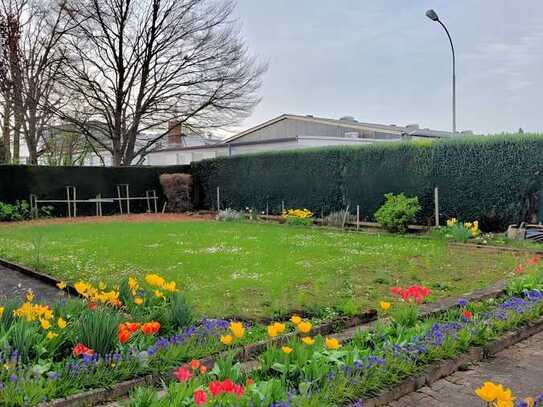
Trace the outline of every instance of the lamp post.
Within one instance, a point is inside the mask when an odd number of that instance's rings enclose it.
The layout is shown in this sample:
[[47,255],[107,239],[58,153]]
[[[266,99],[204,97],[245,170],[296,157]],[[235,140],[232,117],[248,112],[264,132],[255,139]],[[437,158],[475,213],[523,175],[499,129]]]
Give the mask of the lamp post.
[[456,134],[456,84],[455,51],[452,39],[450,34],[447,28],[443,22],[439,18],[436,12],[432,8],[425,13],[427,17],[433,21],[438,22],[442,26],[446,33],[450,43],[452,52],[452,69],[453,73],[452,86],[452,105],[453,115],[452,122],[453,120],[452,127],[453,133]]

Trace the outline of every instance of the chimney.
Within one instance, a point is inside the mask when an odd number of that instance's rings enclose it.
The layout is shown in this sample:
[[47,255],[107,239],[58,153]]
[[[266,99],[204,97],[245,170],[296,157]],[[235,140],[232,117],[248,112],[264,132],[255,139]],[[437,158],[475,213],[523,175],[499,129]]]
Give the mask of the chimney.
[[182,127],[176,120],[170,120],[168,123],[168,136],[167,140],[169,145],[174,144],[181,144],[181,139],[182,135],[181,131]]

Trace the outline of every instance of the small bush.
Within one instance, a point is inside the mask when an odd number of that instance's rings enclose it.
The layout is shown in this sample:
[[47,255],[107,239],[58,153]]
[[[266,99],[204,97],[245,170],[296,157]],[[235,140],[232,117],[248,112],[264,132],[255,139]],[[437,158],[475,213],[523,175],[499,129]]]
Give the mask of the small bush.
[[447,220],[447,226],[435,228],[432,233],[435,237],[442,238],[464,243],[470,240],[470,239],[479,237],[481,233],[478,221],[468,222],[458,222],[456,218],[452,218]]
[[375,214],[376,220],[386,229],[392,232],[399,233],[405,233],[409,224],[414,222],[417,214],[421,209],[419,202],[417,197],[406,197],[403,193],[396,195],[390,193],[385,195],[386,201]]
[[235,221],[240,221],[245,219],[245,215],[244,212],[235,210],[233,209],[228,208],[224,210],[219,210],[217,217],[217,220],[222,221],[228,222]]
[[[32,214],[29,203],[26,201],[16,201],[16,204],[11,204],[0,202],[0,222],[4,222],[19,221],[28,220],[32,218]],[[40,208],[37,214],[40,217],[52,217],[53,208],[50,206],[46,206],[41,208]]]

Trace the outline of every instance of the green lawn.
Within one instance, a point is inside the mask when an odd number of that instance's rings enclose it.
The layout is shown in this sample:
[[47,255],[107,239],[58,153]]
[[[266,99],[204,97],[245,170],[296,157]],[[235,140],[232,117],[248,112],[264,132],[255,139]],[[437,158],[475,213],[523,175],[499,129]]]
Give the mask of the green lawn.
[[256,318],[279,312],[337,307],[346,311],[374,307],[379,299],[388,296],[389,286],[421,283],[431,288],[434,298],[467,292],[487,285],[510,274],[517,261],[514,255],[448,249],[444,241],[415,237],[341,232],[322,229],[269,224],[205,222],[142,223],[56,224],[41,226],[25,224],[0,227],[0,257],[36,267],[47,273],[73,283],[78,280],[119,282],[122,277],[153,272],[176,280],[202,316],[240,316]]

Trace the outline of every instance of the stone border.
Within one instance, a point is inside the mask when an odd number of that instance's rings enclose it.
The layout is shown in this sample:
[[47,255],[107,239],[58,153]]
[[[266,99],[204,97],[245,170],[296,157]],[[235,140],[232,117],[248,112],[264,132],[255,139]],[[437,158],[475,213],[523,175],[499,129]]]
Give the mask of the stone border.
[[523,254],[543,255],[543,247],[541,250],[525,248],[509,247],[505,246],[493,245],[489,245],[477,243],[468,243],[448,242],[449,247],[474,250],[479,249],[498,252],[506,252]]
[[[139,378],[133,379],[113,385],[111,389],[95,389],[62,399],[58,399],[40,406],[68,407],[97,405],[101,403],[110,402],[125,396],[136,387],[145,384],[156,384],[167,380],[167,375],[154,374]],[[336,332],[334,336],[344,342],[351,340],[358,330],[368,330],[374,327],[377,320],[377,314],[375,310],[366,314],[367,320],[362,316],[354,317],[344,321],[338,326],[344,330],[337,333],[338,320],[312,328],[315,334],[327,335]],[[249,369],[254,366],[254,357],[263,351],[270,344],[284,344],[297,333],[290,334],[269,340],[243,346],[236,355],[237,360],[244,363]],[[492,286],[461,296],[470,301],[480,301],[501,296],[505,293],[506,281],[499,281]],[[426,318],[457,306],[458,298],[446,298],[435,303],[423,305],[419,313],[420,318]],[[216,360],[227,353],[223,352],[200,360],[202,364],[211,369]]]
[[[452,359],[444,360],[435,363],[426,368],[424,372],[416,376],[409,377],[397,385],[386,390],[379,396],[368,400],[364,400],[364,407],[377,407],[389,403],[416,391],[425,386],[429,386],[439,380],[452,374],[465,365],[482,361],[496,354],[501,351],[518,343],[542,331],[543,331],[543,317],[540,318],[521,327],[513,331],[508,332],[498,339],[482,347],[472,347],[466,352]],[[354,406],[354,404],[348,404],[348,406]]]

